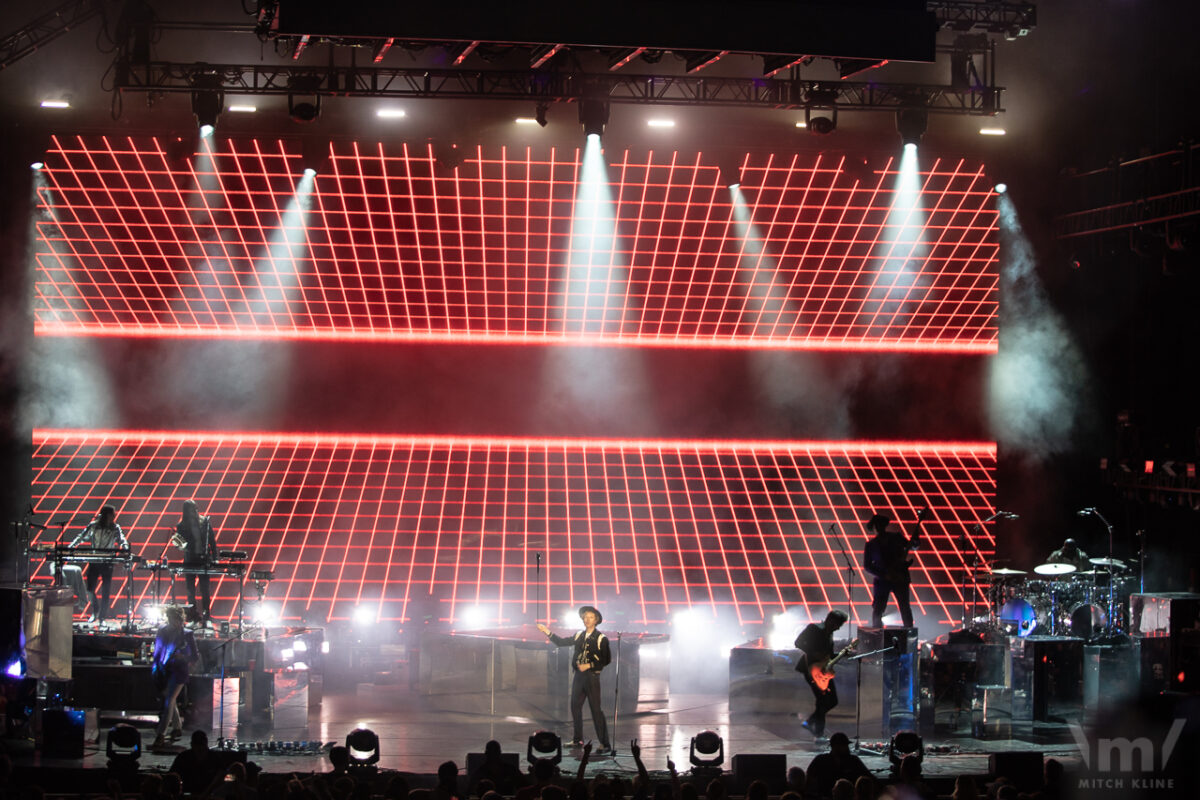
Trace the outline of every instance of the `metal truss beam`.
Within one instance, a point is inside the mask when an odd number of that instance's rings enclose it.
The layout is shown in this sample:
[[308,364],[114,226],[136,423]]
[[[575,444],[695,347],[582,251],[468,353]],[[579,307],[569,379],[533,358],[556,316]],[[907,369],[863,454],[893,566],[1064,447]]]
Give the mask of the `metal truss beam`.
[[961,31],[980,30],[1017,36],[1026,34],[1036,26],[1037,21],[1036,4],[1028,2],[1011,2],[1007,0],[927,0],[925,9],[934,13],[941,27]]
[[43,46],[95,16],[102,10],[103,0],[69,0],[30,22],[21,28],[0,38],[0,69],[6,68]]
[[1054,224],[1056,239],[1067,239],[1107,232],[1136,228],[1179,220],[1200,215],[1200,186],[1178,191],[1063,215],[1055,218]]
[[921,84],[654,75],[638,75],[459,69],[387,68],[354,66],[308,67],[297,65],[250,65],[155,62],[139,64],[118,61],[113,88],[125,92],[192,92],[202,77],[213,88],[245,95],[287,95],[290,79],[316,80],[316,89],[304,92],[311,95],[561,102],[597,98],[619,103],[795,109],[805,107],[812,92],[836,93],[837,107],[844,110],[892,110],[915,102],[925,104],[931,112],[964,115],[989,116],[1003,111],[1000,105],[1002,87],[966,88]]

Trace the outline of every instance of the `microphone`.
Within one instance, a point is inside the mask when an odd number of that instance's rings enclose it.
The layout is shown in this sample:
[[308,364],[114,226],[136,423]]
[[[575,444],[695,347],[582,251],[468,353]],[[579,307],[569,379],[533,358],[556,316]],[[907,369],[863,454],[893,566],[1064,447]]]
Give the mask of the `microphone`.
[[1090,507],[1079,510],[1077,513],[1078,516],[1083,517],[1089,516],[1095,512],[1095,508],[1091,507]]

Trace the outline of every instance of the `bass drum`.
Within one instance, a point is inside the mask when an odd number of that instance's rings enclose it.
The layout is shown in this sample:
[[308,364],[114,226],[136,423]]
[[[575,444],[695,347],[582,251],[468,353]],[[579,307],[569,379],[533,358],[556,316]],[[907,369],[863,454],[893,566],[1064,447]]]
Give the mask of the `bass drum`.
[[999,618],[1003,629],[1009,635],[1023,638],[1032,634],[1038,627],[1038,615],[1033,605],[1021,597],[1014,597],[1005,602],[1000,609]]
[[1069,625],[1069,631],[1071,635],[1089,640],[1100,636],[1104,631],[1107,625],[1107,613],[1102,606],[1091,603],[1084,603],[1075,607],[1070,614]]

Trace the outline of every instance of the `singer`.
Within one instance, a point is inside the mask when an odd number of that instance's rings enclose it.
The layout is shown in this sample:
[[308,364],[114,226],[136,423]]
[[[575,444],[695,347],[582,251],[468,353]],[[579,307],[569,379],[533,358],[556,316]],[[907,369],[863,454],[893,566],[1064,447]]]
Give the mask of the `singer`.
[[600,672],[612,661],[608,640],[597,628],[603,619],[599,610],[593,606],[583,606],[578,610],[585,629],[570,637],[554,635],[543,623],[536,626],[557,647],[574,646],[573,677],[571,692],[571,708],[573,724],[573,737],[572,746],[579,747],[583,744],[582,708],[585,697],[588,702],[600,747],[595,751],[596,755],[608,755],[611,751],[606,720],[601,703]]

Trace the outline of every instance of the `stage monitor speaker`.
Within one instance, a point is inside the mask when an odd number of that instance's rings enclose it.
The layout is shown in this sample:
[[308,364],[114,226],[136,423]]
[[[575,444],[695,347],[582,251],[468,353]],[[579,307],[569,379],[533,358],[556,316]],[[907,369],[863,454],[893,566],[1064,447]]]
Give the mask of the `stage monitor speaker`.
[[[468,753],[466,757],[466,774],[469,779],[484,762],[485,758],[485,753]],[[515,753],[501,753],[501,761],[514,769],[519,773],[520,771],[520,754]]]
[[49,758],[82,759],[84,754],[86,712],[82,710],[64,709],[43,709],[42,714],[42,757]]
[[786,790],[787,754],[737,754],[731,759],[737,793],[745,793],[751,782],[761,780],[766,783],[771,795],[780,795]]
[[1043,753],[1038,751],[1009,751],[990,753],[989,758],[989,773],[997,778],[1003,777],[1022,791],[1037,791],[1043,784]]
[[23,636],[22,629],[22,589],[13,587],[0,587],[0,672],[11,675],[20,676],[25,674],[24,653],[22,643]]

